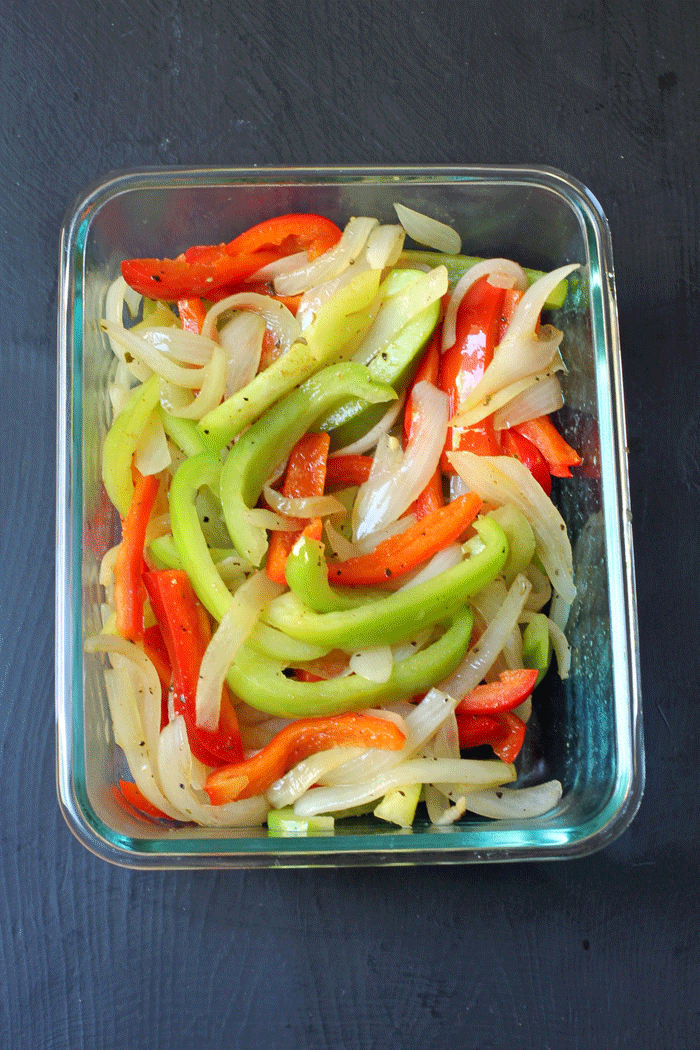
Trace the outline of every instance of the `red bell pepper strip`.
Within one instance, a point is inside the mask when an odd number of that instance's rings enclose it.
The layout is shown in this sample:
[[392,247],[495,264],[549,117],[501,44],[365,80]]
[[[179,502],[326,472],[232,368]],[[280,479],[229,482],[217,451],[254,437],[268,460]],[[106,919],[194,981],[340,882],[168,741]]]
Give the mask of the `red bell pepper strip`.
[[578,466],[581,462],[581,457],[562,437],[548,416],[543,416],[518,425],[513,428],[537,447],[548,464],[550,472],[554,477],[571,477],[570,466]]
[[373,457],[360,455],[331,456],[327,461],[326,476],[326,487],[344,485],[359,485],[365,482],[369,477],[373,462]]
[[551,476],[548,464],[536,446],[515,429],[509,429],[501,432],[503,453],[516,458],[527,467],[533,477],[541,486],[547,495],[551,495]]
[[498,681],[480,685],[476,687],[461,699],[456,708],[457,713],[492,714],[502,711],[508,711],[522,703],[533,691],[538,675],[537,669],[520,669],[516,670],[507,670],[501,673]]
[[[439,382],[441,334],[443,330],[438,326],[422,359],[415,377],[411,385],[406,402],[403,427],[404,448],[409,441],[415,427],[418,423],[417,412],[413,400],[413,390],[418,382],[426,381],[437,387]],[[444,504],[442,485],[442,473],[439,465],[423,491],[411,506],[411,511],[419,521]]]
[[263,222],[244,232],[227,245],[228,252],[244,254],[275,250],[280,257],[307,250],[310,261],[334,246],[340,239],[342,232],[338,226],[330,220],[322,216],[311,214],[287,214]]
[[132,807],[144,814],[157,819],[168,819],[168,816],[150,802],[142,793],[135,783],[120,779],[119,784],[122,795]]
[[238,721],[226,684],[223,689],[218,729],[211,731],[196,725],[196,692],[201,662],[211,636],[209,622],[185,572],[176,570],[161,570],[147,573],[144,577],[145,586],[168,653],[172,670],[172,690],[175,713],[183,715],[192,752],[199,760],[210,766],[241,760],[243,753]]
[[459,746],[462,750],[491,744],[503,739],[507,733],[506,729],[494,716],[482,714],[457,713],[456,717],[458,730]]
[[[477,281],[463,298],[458,311],[456,323],[456,342],[441,356],[439,386],[450,397],[450,417],[454,416],[481,378],[492,359],[497,342],[504,295],[504,289],[492,286],[485,277]],[[497,455],[501,452],[499,436],[493,427],[492,419],[488,417],[472,427],[449,428],[445,451],[466,450],[481,455]],[[443,454],[441,465],[444,473],[454,473],[454,469]]]
[[406,574],[451,543],[455,542],[475,518],[482,506],[482,501],[474,492],[459,497],[447,505],[437,508],[404,532],[383,541],[371,553],[331,564],[329,568],[329,580],[336,584],[358,586],[372,586]]
[[[311,497],[323,495],[326,481],[326,466],[330,440],[329,433],[307,433],[299,440],[290,454],[281,493],[286,497],[295,498]],[[302,533],[316,539],[321,539],[322,524],[320,519],[314,519],[302,530],[287,532],[279,530],[273,532],[270,538],[266,562],[266,571],[269,578],[277,583],[286,584],[285,569],[288,553]]]
[[516,289],[505,289],[499,324],[499,327],[496,345],[499,345],[502,341],[515,313],[518,304],[522,298],[524,293]]
[[500,711],[493,716],[506,731],[506,736],[491,743],[494,753],[506,763],[513,763],[519,754],[523,744],[526,732],[526,725],[520,718],[511,711]]
[[226,296],[260,268],[280,258],[278,252],[231,255],[225,245],[193,247],[175,259],[134,259],[123,261],[121,265],[122,275],[129,286],[146,297],[168,301],[176,301],[198,297],[203,297],[209,300],[218,300]]
[[207,310],[201,297],[178,299],[177,306],[183,329],[197,334],[201,333]]
[[144,638],[143,610],[145,596],[142,582],[143,558],[146,530],[161,481],[157,475],[142,476],[134,466],[133,470],[135,486],[127,517],[122,521],[122,537],[114,567],[114,596],[117,632],[123,637],[135,642]]
[[[247,760],[221,768],[210,774],[205,784],[205,789],[212,804],[216,805],[261,794],[296,764],[312,754],[338,746],[359,746],[365,748],[380,748],[388,750],[400,750],[405,742],[405,736],[394,723],[376,716],[359,713],[349,713],[328,717],[299,719],[284,728],[259,752]],[[240,790],[240,777],[246,777],[249,782]]]

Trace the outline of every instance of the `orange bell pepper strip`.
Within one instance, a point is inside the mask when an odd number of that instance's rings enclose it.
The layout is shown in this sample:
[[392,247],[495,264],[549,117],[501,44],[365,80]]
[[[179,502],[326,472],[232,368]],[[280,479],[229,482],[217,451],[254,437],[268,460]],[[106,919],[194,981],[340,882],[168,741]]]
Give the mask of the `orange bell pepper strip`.
[[[132,807],[141,813],[157,819],[169,819],[167,815],[149,801],[142,793],[135,783],[120,779],[119,784],[120,789],[123,796]],[[115,790],[115,798],[119,801]]]
[[244,254],[275,250],[281,256],[307,251],[311,261],[334,246],[340,239],[342,232],[337,225],[325,217],[313,214],[288,214],[264,221],[241,234],[227,245],[228,252]]
[[539,672],[535,669],[517,669],[503,671],[497,681],[477,686],[462,698],[455,709],[458,714],[494,714],[500,711],[508,711],[522,703],[533,691]]
[[143,611],[145,594],[142,582],[143,568],[143,557],[147,525],[159,490],[160,478],[156,475],[142,475],[133,467],[135,486],[127,517],[122,521],[122,537],[114,567],[114,596],[117,632],[123,637],[133,641],[142,640],[144,635]]
[[[295,765],[312,754],[335,747],[346,746],[400,750],[405,744],[405,735],[394,723],[376,716],[360,713],[349,713],[336,716],[295,720],[284,728],[259,752],[247,760],[221,768],[210,774],[205,784],[205,789],[212,804],[216,805],[261,794]],[[241,790],[240,777],[247,777],[247,783]]]
[[572,477],[569,467],[581,465],[581,457],[565,440],[559,433],[549,416],[543,416],[518,425],[513,428],[520,434],[534,444],[547,462],[551,475],[558,477]]
[[326,470],[326,487],[345,485],[359,485],[365,482],[369,477],[374,459],[370,456],[349,454],[351,455],[333,456],[328,459]]
[[[326,481],[326,468],[330,437],[328,433],[306,433],[297,443],[290,454],[281,493],[288,498],[299,498],[319,496],[323,495]],[[266,562],[266,572],[269,578],[275,582],[285,584],[285,566],[289,552],[302,533],[316,539],[321,539],[322,525],[321,518],[311,520],[304,530],[287,532],[279,530],[273,532],[270,538]]]
[[447,504],[432,511],[421,520],[401,534],[390,537],[382,542],[370,553],[329,565],[329,580],[336,585],[369,586],[385,583],[390,579],[404,575],[414,569],[451,543],[455,542],[475,518],[482,506],[482,500],[474,493],[468,493]]
[[[450,397],[450,417],[454,416],[481,378],[493,358],[493,353],[497,343],[505,290],[492,286],[485,277],[477,281],[467,293],[460,304],[456,322],[456,340],[453,346],[446,349],[441,359],[439,382],[440,387]],[[445,451],[467,450],[479,455],[499,455],[501,450],[499,436],[494,427],[490,416],[471,427],[450,427]],[[443,454],[441,465],[444,473],[454,473],[454,469]]]
[[183,330],[192,332],[196,334],[201,334],[207,310],[201,297],[197,297],[178,299],[177,306]]
[[145,573],[144,580],[151,606],[161,631],[171,664],[173,703],[176,714],[182,714],[186,724],[188,740],[193,755],[210,767],[241,760],[243,752],[237,716],[226,685],[223,686],[219,723],[215,731],[208,730],[196,724],[196,690],[202,658],[211,637],[211,630],[205,610],[201,605],[185,572],[177,570],[162,570]]
[[[412,398],[414,386],[423,380],[437,387],[439,380],[441,335],[442,329],[438,326],[421,361],[407,398],[403,424],[404,446],[407,444],[418,421]],[[444,504],[442,485],[442,472],[439,465],[423,491],[411,506],[411,511],[419,521],[432,511]]]
[[503,453],[516,458],[526,466],[534,478],[541,486],[547,495],[551,495],[551,476],[548,464],[536,446],[515,429],[508,429],[501,432],[501,437]]

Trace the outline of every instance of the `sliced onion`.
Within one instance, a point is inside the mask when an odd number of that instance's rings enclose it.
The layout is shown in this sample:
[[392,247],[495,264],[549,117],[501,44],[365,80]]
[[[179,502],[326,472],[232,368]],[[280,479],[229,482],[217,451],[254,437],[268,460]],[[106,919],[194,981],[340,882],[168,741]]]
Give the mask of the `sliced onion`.
[[521,614],[531,585],[523,575],[519,574],[513,582],[501,607],[475,645],[471,648],[458,668],[440,686],[441,690],[460,699],[476,687],[481,682],[517,626]]
[[536,381],[525,391],[496,413],[492,419],[495,430],[506,429],[557,411],[563,406],[564,402],[561,386],[557,376],[552,374],[546,377],[540,382]]
[[196,389],[202,386],[202,368],[188,368],[177,364],[161,353],[146,339],[142,336],[122,328],[103,319],[99,325],[108,335],[134,358],[147,365],[150,371],[155,373],[178,386],[190,389]]
[[[313,322],[321,307],[342,289],[348,285],[363,271],[370,269],[370,265],[364,252],[355,261],[353,265],[348,267],[345,271],[326,281],[307,290],[302,296],[297,309],[296,317],[302,332]],[[370,310],[370,316],[374,316],[381,303],[377,302],[376,310],[373,306]]]
[[450,452],[448,458],[467,485],[483,499],[498,506],[510,502],[527,517],[533,529],[539,554],[554,589],[568,602],[572,602],[576,592],[573,582],[572,553],[565,523],[557,509],[527,468],[514,458],[477,456],[468,452]]
[[185,364],[200,366],[207,364],[216,345],[214,340],[193,332],[183,330],[175,326],[162,327],[140,328],[137,334],[165,356]]
[[499,760],[457,759],[427,759],[415,758],[403,762],[363,783],[333,787],[312,788],[295,802],[294,811],[297,816],[312,816],[319,813],[334,812],[365,804],[381,797],[391,790],[416,783],[465,783],[473,788],[492,787],[513,781],[516,776],[514,767]]
[[405,400],[405,390],[396,401],[392,402],[388,410],[375,426],[362,437],[356,441],[330,454],[329,458],[340,457],[346,455],[356,455],[363,454],[376,446],[383,435],[387,434],[394,424],[403,408]]
[[394,266],[397,262],[402,251],[406,233],[401,225],[381,225],[373,230],[368,239],[365,251],[367,262],[372,269],[383,269]]
[[457,700],[436,689],[431,689],[419,704],[414,707],[405,717],[406,739],[403,748],[399,751],[381,751],[377,749],[368,749],[323,777],[319,782],[327,785],[360,783],[390,769],[402,761],[415,755],[437,730],[442,723],[454,710],[457,704]]
[[274,281],[276,277],[296,271],[306,266],[309,260],[307,251],[305,251],[286,256],[270,263],[256,271],[247,279],[245,283],[257,283]]
[[215,346],[211,359],[207,365],[198,370],[200,387],[195,397],[187,404],[183,406],[172,405],[168,410],[171,414],[179,418],[185,418],[197,420],[201,419],[220,404],[224,394],[226,377],[226,358],[223,348]]
[[526,603],[526,608],[531,611],[538,612],[545,607],[552,597],[552,588],[549,579],[546,574],[542,573],[536,566],[531,563],[525,570],[525,574],[532,584],[532,590]]
[[465,804],[465,809],[478,815],[494,819],[530,819],[541,816],[553,809],[561,799],[563,792],[561,782],[553,780],[545,783],[525,788],[512,788],[488,789],[476,792],[461,792],[462,785],[454,785],[450,793],[451,798],[460,794]]
[[326,535],[334,555],[342,561],[348,560],[356,555],[357,552],[354,544],[347,540],[345,536],[336,529],[330,521],[326,521],[324,525]]
[[496,276],[505,278],[513,286],[523,291],[528,287],[527,277],[523,269],[517,264],[508,259],[494,258],[479,262],[469,268],[456,284],[449,301],[443,323],[442,347],[443,351],[453,346],[456,340],[456,323],[459,307],[464,297],[474,284],[483,277],[489,277]]
[[281,347],[286,350],[301,338],[301,331],[298,321],[285,304],[269,296],[251,292],[244,292],[229,296],[216,303],[207,312],[202,328],[202,335],[217,341],[217,319],[229,310],[244,310],[256,312],[265,319],[267,327],[272,330]]
[[437,251],[455,255],[461,252],[461,237],[453,228],[433,218],[399,203],[395,203],[394,207],[401,223],[407,234],[417,243]]
[[507,384],[545,369],[551,360],[561,340],[562,334],[551,326],[543,325],[537,333],[536,328],[544,303],[555,287],[574,270],[578,269],[578,263],[558,268],[540,278],[527,289],[519,303],[504,338],[495,351],[491,362],[463,405],[466,410],[474,407]]
[[390,645],[382,645],[355,653],[350,657],[349,666],[350,670],[364,679],[378,683],[384,683],[390,678],[393,668],[393,653]]
[[161,731],[158,752],[158,768],[164,791],[171,805],[181,812],[180,819],[191,820],[203,826],[216,827],[250,827],[264,824],[269,806],[264,796],[255,796],[251,798],[215,806],[199,797],[192,783],[194,761],[189,745],[183,716],[178,715]]
[[258,314],[248,311],[239,311],[222,328],[219,334],[219,341],[226,354],[226,370],[225,397],[228,398],[252,381],[259,369],[266,326],[265,319]]
[[401,534],[411,528],[417,522],[414,514],[405,514],[385,528],[365,537],[354,544],[353,556],[359,556],[370,553],[375,550],[378,545],[387,539]]
[[140,473],[145,476],[158,474],[169,466],[171,462],[171,455],[160,415],[156,410],[151,414],[140,436],[136,447],[135,464]]
[[239,587],[204,653],[201,664],[196,691],[196,725],[209,730],[215,730],[219,722],[222,689],[225,677],[233,660],[253,628],[260,613],[267,603],[282,592],[284,588],[270,580],[265,572],[261,571],[254,574]]
[[542,383],[559,372],[567,370],[558,349],[551,362],[545,370],[508,384],[500,389],[485,401],[481,401],[476,407],[467,411],[460,409],[450,421],[451,425],[456,424],[465,427],[472,426],[489,416],[494,415],[505,407],[509,406],[514,400],[537,384]]
[[375,218],[357,217],[350,220],[346,226],[339,242],[333,247],[305,266],[276,278],[274,282],[275,293],[286,296],[299,294],[314,286],[336,277],[347,269],[361,253],[371,232],[379,224]]
[[374,321],[353,356],[354,361],[366,364],[395,340],[406,325],[444,295],[448,289],[448,276],[446,267],[440,265],[427,273],[417,277],[404,288],[385,299]]
[[332,514],[345,513],[347,508],[335,497],[331,495],[312,497],[286,497],[266,484],[263,488],[263,496],[268,505],[279,514],[289,517],[304,518],[322,517]]
[[435,472],[446,440],[449,403],[447,395],[427,382],[419,382],[412,390],[412,403],[417,422],[412,431],[399,465],[395,468],[384,470],[377,466],[376,456],[368,480],[360,486],[353,510],[353,538],[359,539],[377,531],[398,518],[421,493]]
[[291,532],[303,529],[307,522],[300,519],[286,517],[264,508],[252,508],[245,511],[244,515],[249,524],[262,530],[268,529],[278,531],[286,531]]
[[362,749],[355,747],[335,747],[315,754],[297,764],[267,790],[267,799],[274,808],[281,808],[290,805],[306,791],[322,779],[333,769],[362,753]]
[[[107,291],[104,317],[116,328],[124,329],[124,304],[126,303],[132,317],[136,316],[142,296],[132,291],[121,276],[113,281]],[[125,358],[124,347],[117,339],[109,338],[109,342],[113,352],[117,358],[133,376],[142,382],[149,378],[151,370],[148,366],[137,359],[127,362]]]
[[[557,661],[559,676],[563,679],[567,678],[570,670],[571,658],[571,652],[569,644],[563,630],[549,617],[547,617],[547,625],[552,645]],[[524,610],[521,614],[520,618],[521,622],[528,623],[533,621],[534,614],[528,610]]]
[[437,553],[417,572],[407,579],[398,590],[403,591],[432,579],[436,576],[460,563],[463,559],[462,550],[460,544],[450,544]]

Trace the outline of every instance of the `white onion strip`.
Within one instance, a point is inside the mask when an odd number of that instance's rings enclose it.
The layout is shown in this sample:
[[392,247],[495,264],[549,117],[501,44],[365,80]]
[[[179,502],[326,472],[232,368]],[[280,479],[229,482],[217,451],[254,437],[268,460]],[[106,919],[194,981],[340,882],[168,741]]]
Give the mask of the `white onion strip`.
[[284,588],[270,580],[263,570],[252,575],[237,589],[229,606],[206,649],[201,664],[196,693],[196,725],[209,730],[215,730],[219,722],[222,689],[226,674],[238,651],[252,630],[261,611],[267,603],[282,592]]
[[[564,632],[550,617],[546,617],[548,630],[557,661],[558,672],[561,679],[567,678],[570,670],[571,660],[571,649]],[[535,614],[526,609],[520,614],[520,622],[527,623],[532,622]]]
[[564,399],[560,382],[556,375],[550,374],[541,379],[536,378],[532,385],[508,403],[493,416],[493,425],[496,430],[507,429],[557,411],[564,405]]
[[159,411],[154,411],[148,419],[136,445],[135,465],[141,474],[145,476],[158,474],[169,466],[171,462],[171,455]]
[[226,372],[225,395],[227,399],[250,382],[258,372],[262,353],[263,341],[266,329],[265,319],[260,315],[250,311],[238,311],[219,331],[219,341],[226,355]]
[[553,780],[545,783],[525,788],[488,789],[477,792],[464,792],[461,785],[453,785],[448,796],[453,798],[460,796],[464,803],[467,811],[492,819],[530,819],[541,816],[553,809],[561,799],[563,793],[560,781]]
[[557,509],[527,468],[515,458],[477,456],[468,452],[450,452],[448,458],[467,485],[483,499],[497,505],[511,503],[527,517],[533,529],[540,557],[554,589],[568,602],[572,602],[576,592],[573,580],[571,546],[564,521]]
[[501,607],[477,642],[468,652],[465,658],[459,666],[440,687],[443,692],[460,699],[476,687],[482,681],[513,632],[516,628],[531,587],[530,582],[520,573],[513,582]]
[[387,297],[384,301],[373,323],[353,356],[353,360],[366,364],[389,345],[411,321],[444,295],[448,289],[448,274],[446,268],[441,265],[426,273],[417,277],[403,289]]
[[191,820],[203,826],[216,827],[248,827],[263,825],[269,806],[264,796],[255,796],[251,798],[215,806],[199,798],[193,784],[193,771],[194,761],[189,745],[183,716],[178,715],[160,733],[158,756],[158,768],[164,791],[171,805],[181,812],[181,819]]
[[349,661],[349,669],[356,674],[369,681],[380,683],[387,682],[392,673],[394,660],[392,648],[388,645],[381,645],[352,654]]
[[351,218],[346,226],[338,243],[333,247],[305,266],[275,278],[274,283],[275,293],[282,295],[296,295],[337,276],[345,271],[361,253],[365,246],[368,238],[374,228],[379,225],[377,219],[364,217]]
[[[134,292],[126,283],[123,277],[119,275],[107,289],[104,317],[117,328],[124,328],[123,308],[126,303],[132,317],[136,316],[141,298],[139,294]],[[136,358],[128,363],[125,359],[124,347],[115,339],[109,338],[111,349],[119,361],[128,372],[142,382],[149,378],[152,370]]]
[[333,787],[312,788],[295,802],[294,811],[297,816],[311,816],[321,813],[336,812],[376,800],[395,788],[418,783],[465,783],[474,789],[498,786],[513,781],[516,777],[514,767],[499,760],[457,759],[417,759],[407,760],[363,783]]
[[280,808],[290,805],[306,791],[321,780],[332,770],[362,753],[363,749],[356,747],[334,747],[310,756],[296,765],[270,787],[267,792],[267,799],[273,807]]
[[266,484],[263,488],[263,495],[266,502],[276,513],[289,517],[304,518],[322,517],[333,514],[346,514],[346,508],[336,497],[329,495],[310,497],[286,497],[270,486]]
[[452,227],[433,218],[399,203],[394,204],[398,218],[407,234],[417,243],[437,251],[455,255],[461,252],[461,237]]
[[451,426],[456,420],[459,426],[472,426],[491,415],[510,405],[514,399],[538,384],[553,376],[558,372],[566,371],[566,366],[558,349],[551,362],[545,370],[508,384],[492,395],[486,402],[482,401],[474,408],[467,411],[460,409],[450,422]]
[[527,277],[523,269],[513,261],[500,258],[492,258],[475,264],[459,279],[453,291],[445,313],[443,324],[442,347],[443,352],[453,346],[456,340],[456,321],[459,308],[464,297],[474,284],[483,277],[489,277],[493,275],[503,276],[515,287],[523,292],[528,286]]
[[173,405],[168,409],[173,416],[198,420],[219,405],[224,395],[226,376],[226,358],[223,348],[217,345],[208,364],[198,371],[201,385],[197,394],[189,404],[182,406]]
[[412,404],[417,420],[398,466],[383,469],[376,455],[368,480],[361,485],[353,509],[353,539],[358,540],[383,528],[398,518],[421,493],[434,473],[445,444],[450,401],[445,393],[425,381],[417,383],[412,392]]
[[376,446],[380,440],[393,426],[404,406],[406,393],[405,390],[398,399],[391,403],[390,407],[376,425],[362,437],[356,441],[330,454],[329,458],[334,458],[349,455],[363,454]]
[[251,292],[242,292],[227,297],[214,304],[208,311],[202,326],[202,335],[218,342],[217,319],[229,310],[247,310],[256,312],[264,318],[268,327],[272,330],[283,348],[287,349],[301,338],[301,329],[295,317],[285,304],[269,296]]
[[132,357],[147,365],[150,370],[175,385],[190,389],[199,389],[202,384],[202,368],[187,368],[177,364],[161,353],[148,340],[133,332],[129,331],[103,319],[100,323],[102,330],[108,334],[111,339],[121,345]]
[[216,343],[213,339],[207,338],[197,333],[183,330],[175,326],[161,327],[155,326],[148,328],[139,328],[137,334],[162,354],[169,358],[184,364],[202,366],[208,363]]
[[543,325],[537,333],[536,328],[543,307],[549,295],[559,283],[573,271],[579,268],[577,263],[557,269],[535,281],[525,292],[517,307],[504,338],[495,351],[492,360],[479,381],[466,399],[464,405],[465,410],[471,409],[507,384],[545,369],[557,350],[563,334],[549,325]]

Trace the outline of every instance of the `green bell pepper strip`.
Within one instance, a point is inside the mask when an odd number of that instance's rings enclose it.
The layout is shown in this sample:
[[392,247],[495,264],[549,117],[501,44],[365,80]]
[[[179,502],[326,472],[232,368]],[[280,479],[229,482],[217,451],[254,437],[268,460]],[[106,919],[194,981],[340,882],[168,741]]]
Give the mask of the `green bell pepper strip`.
[[151,414],[159,403],[160,390],[158,376],[154,374],[136,389],[130,399],[114,421],[105,438],[103,449],[102,470],[103,480],[107,494],[121,516],[125,518],[128,513],[134,489],[131,470],[132,460],[140,437]]
[[[474,264],[482,262],[483,258],[460,255],[453,255],[432,251],[410,250],[404,250],[399,258],[397,265],[401,267],[414,267],[422,265],[426,265],[432,268],[438,265],[443,265],[447,268],[450,285],[454,285]],[[557,309],[562,307],[567,296],[570,280],[564,279],[552,291],[545,302],[544,308]],[[527,268],[523,268],[530,285],[543,276],[545,272]],[[575,276],[571,281],[576,282]]]
[[233,598],[217,570],[201,526],[195,503],[198,491],[204,485],[217,487],[223,464],[209,453],[201,453],[184,461],[176,471],[171,484],[169,497],[172,534],[182,567],[187,574],[200,601],[216,620],[220,621],[230,605]]
[[503,529],[508,540],[509,548],[509,555],[502,571],[508,586],[518,574],[525,571],[535,554],[536,543],[532,527],[523,513],[511,504],[504,504],[490,512],[488,516],[494,519]]
[[551,661],[552,649],[547,618],[544,614],[534,613],[531,620],[526,626],[523,632],[523,663],[526,668],[539,670],[535,686],[539,684],[548,670]]
[[[150,541],[148,548],[151,555],[159,564],[159,568],[167,568],[175,570],[183,570],[183,564],[172,536],[166,534]],[[251,569],[238,556],[236,551],[231,548],[216,548],[210,547],[209,552],[215,565],[231,556],[241,562],[242,568]]]
[[[457,612],[467,600],[495,578],[502,568],[508,556],[508,543],[502,528],[490,517],[476,518],[474,525],[479,537],[481,549],[458,564],[428,581],[349,610],[321,613],[314,612],[294,592],[287,592],[270,602],[262,614],[264,621],[296,638],[349,652],[354,652],[382,644],[393,644],[407,640],[422,628],[443,621]],[[314,564],[309,561],[307,567],[311,572]]]
[[238,552],[255,566],[259,566],[267,549],[266,531],[251,524],[247,517],[248,510],[256,506],[265,481],[275,467],[287,457],[298,440],[335,404],[349,395],[356,395],[373,404],[396,399],[396,393],[389,385],[372,380],[366,367],[354,362],[343,362],[323,369],[270,408],[239,439],[228,454],[221,473],[220,494],[225,519],[232,541]]
[[160,406],[159,411],[165,433],[186,456],[192,456],[205,452],[216,454],[217,450],[214,444],[201,431],[194,420],[173,416]]
[[304,332],[304,337],[242,389],[204,416],[198,425],[206,438],[218,449],[222,448],[264,413],[274,403],[320,369],[340,358],[345,346],[371,324],[372,316],[369,310],[378,293],[381,271],[369,270],[359,274],[320,309],[315,319]]
[[375,683],[356,675],[315,682],[301,682],[285,677],[285,664],[270,660],[252,651],[247,643],[241,647],[227,675],[228,684],[238,697],[257,709],[279,717],[306,717],[330,715],[377,706],[404,697],[419,695],[450,675],[463,659],[467,651],[473,624],[473,616],[468,606],[463,606],[442,636],[426,648],[395,664],[388,680],[383,683]]
[[316,645],[292,638],[258,620],[247,640],[249,647],[264,656],[288,666],[298,666],[323,657],[330,651],[327,646]]
[[306,536],[302,535],[292,549],[287,559],[285,570],[287,584],[300,600],[317,613],[333,612],[357,608],[369,601],[381,599],[384,595],[383,591],[355,588],[332,588],[328,582],[328,568],[325,556],[323,543]]

